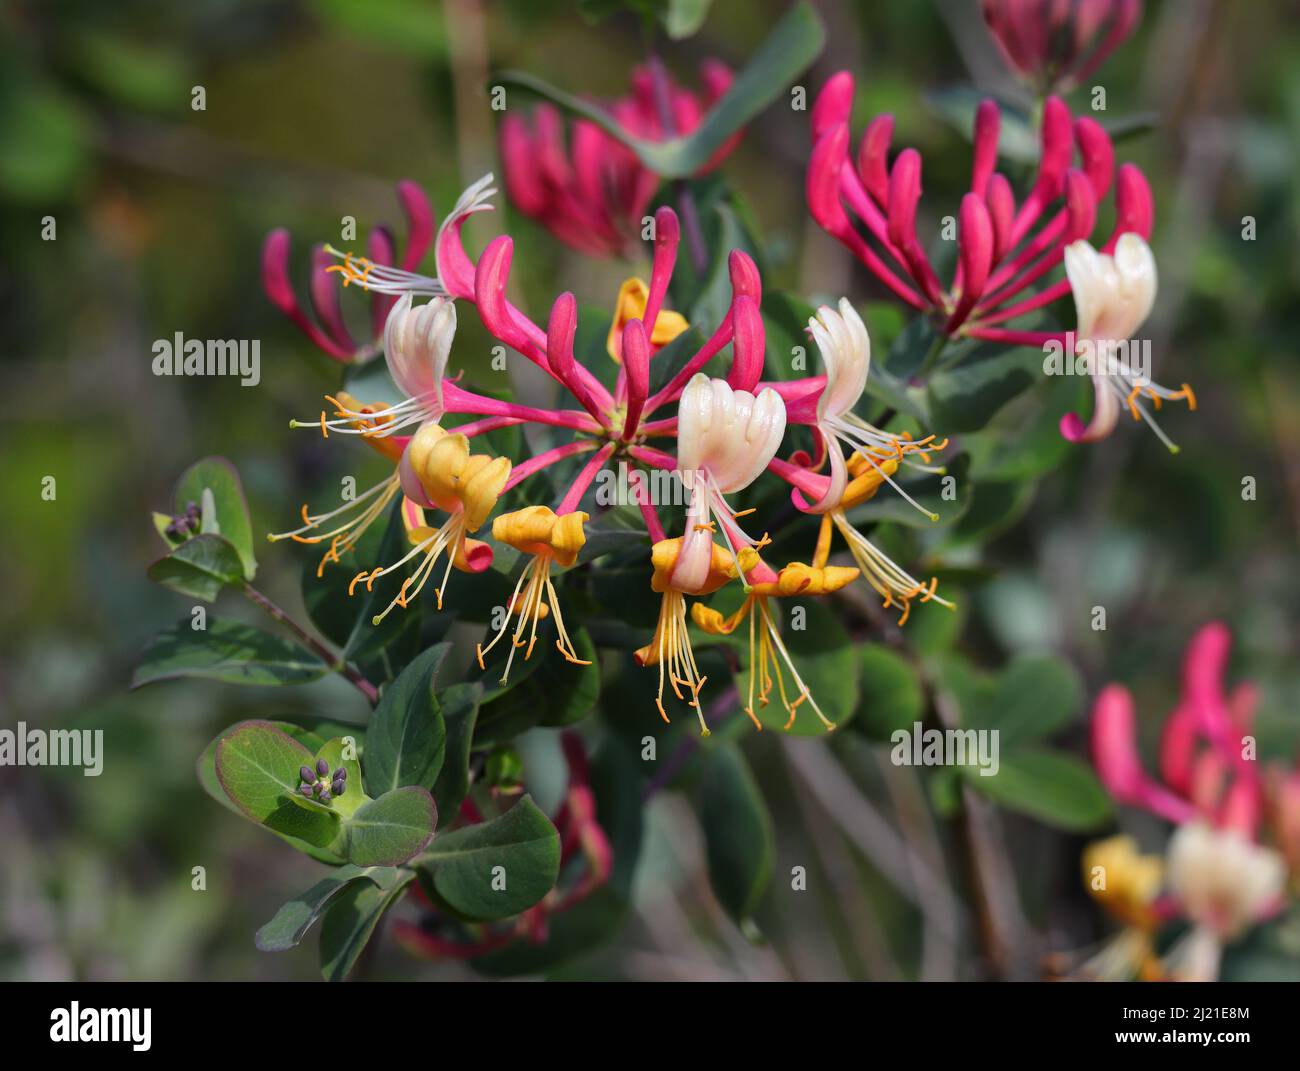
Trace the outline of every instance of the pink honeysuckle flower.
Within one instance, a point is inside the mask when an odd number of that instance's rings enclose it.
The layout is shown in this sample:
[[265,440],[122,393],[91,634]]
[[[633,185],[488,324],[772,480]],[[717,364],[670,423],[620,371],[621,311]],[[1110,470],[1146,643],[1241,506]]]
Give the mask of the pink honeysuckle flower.
[[[312,250],[309,289],[313,317],[302,308],[290,280],[289,261],[291,238],[288,229],[278,228],[268,234],[262,249],[262,284],[267,297],[319,348],[339,361],[362,362],[375,355],[376,337],[380,334],[393,300],[377,289],[371,297],[371,334],[359,343],[345,323],[331,250],[327,245],[316,245]],[[406,179],[397,185],[397,196],[407,222],[407,243],[398,265],[393,237],[385,227],[375,227],[368,238],[368,256],[362,262],[378,275],[392,265],[411,273],[424,257],[433,236],[433,213],[427,197],[419,185]]]
[[1072,118],[1069,108],[1059,97],[1049,97],[1043,108],[1040,161],[1035,182],[1018,206],[1009,181],[995,170],[1001,113],[993,99],[984,100],[976,111],[971,185],[958,208],[958,266],[946,287],[933,268],[917,232],[916,220],[921,191],[922,158],[915,149],[903,149],[890,166],[888,156],[893,127],[893,116],[881,115],[868,125],[855,160],[850,158],[850,118],[854,81],[847,71],[831,77],[816,101],[811,116],[812,149],[805,188],[810,212],[820,227],[844,245],[903,302],[930,314],[945,335],[1040,345],[1052,339],[1064,340],[1064,333],[1014,330],[999,325],[1047,306],[1071,291],[1064,278],[1027,297],[1018,296],[1061,265],[1066,246],[1092,235],[1099,203],[1115,184],[1116,224],[1102,251],[1109,253],[1126,231],[1148,238],[1154,220],[1150,192],[1142,173],[1129,163],[1115,171],[1113,146],[1102,126],[1089,117]]
[[[575,119],[567,128],[555,106],[542,103],[527,117],[514,110],[505,115],[500,126],[500,146],[507,193],[518,210],[547,228],[565,244],[592,256],[626,256],[637,247],[650,201],[660,181],[658,176],[643,166],[634,153],[589,120]],[[702,65],[702,97],[673,83],[666,75],[658,80],[648,66],[633,71],[630,95],[604,104],[614,120],[631,134],[654,142],[690,134],[698,127],[708,109],[729,90],[733,77],[727,66],[713,59]],[[702,175],[715,167],[735,148],[739,133],[726,142],[701,171]]]
[[983,17],[1007,64],[1034,90],[1042,95],[1054,90],[1065,91],[1084,83],[1133,31],[1141,18],[1142,0],[982,0]]
[[1112,254],[1100,253],[1082,239],[1066,247],[1063,260],[1076,307],[1075,353],[1084,351],[1091,366],[1095,397],[1093,416],[1087,425],[1073,412],[1061,417],[1061,435],[1074,442],[1095,442],[1111,434],[1122,406],[1127,407],[1135,421],[1142,418],[1173,453],[1178,451],[1140,400],[1144,397],[1159,407],[1164,401],[1184,399],[1192,410],[1196,407],[1195,396],[1187,383],[1176,391],[1158,385],[1137,368],[1127,352],[1129,340],[1133,339],[1153,307],[1157,285],[1155,260],[1147,243],[1136,233],[1122,234]]
[[[821,514],[823,519],[813,566],[826,565],[834,526],[847,544],[864,579],[883,598],[883,606],[900,608],[900,625],[908,619],[911,600],[934,601],[952,610],[953,604],[935,594],[937,582],[933,577],[927,586],[901,568],[850,523],[846,513],[874,496],[884,483],[890,485],[908,503],[934,521],[939,518],[913,499],[893,478],[902,463],[929,472],[943,471],[928,466],[930,452],[942,451],[948,444],[930,435],[920,439],[879,429],[853,412],[865,389],[870,369],[870,341],[866,326],[847,299],[840,299],[838,310],[822,305],[807,326],[818,347],[826,374],[783,385],[790,422],[807,424],[816,431],[818,453],[803,467],[792,461],[774,460],[768,467],[793,484],[792,501],[802,511]],[[824,476],[815,471],[828,461],[830,471]],[[849,452],[847,462],[842,451],[845,446]]]
[[1214,621],[1198,631],[1189,644],[1184,657],[1181,694],[1178,706],[1165,722],[1160,753],[1161,783],[1147,773],[1138,754],[1136,718],[1131,693],[1119,684],[1106,685],[1094,703],[1091,724],[1093,762],[1104,785],[1119,802],[1146,809],[1178,825],[1200,818],[1220,828],[1231,828],[1254,838],[1263,810],[1263,787],[1254,758],[1247,758],[1245,746],[1255,694],[1252,686],[1240,685],[1229,695],[1222,687],[1231,637],[1223,624]]

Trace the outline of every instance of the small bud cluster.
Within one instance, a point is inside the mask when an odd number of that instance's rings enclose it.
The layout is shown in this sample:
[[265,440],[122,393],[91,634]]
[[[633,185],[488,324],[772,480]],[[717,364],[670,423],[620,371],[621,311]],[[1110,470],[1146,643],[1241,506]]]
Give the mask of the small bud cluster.
[[343,767],[336,768],[331,779],[328,762],[322,758],[317,761],[315,769],[307,765],[300,766],[301,783],[299,789],[300,794],[309,798],[316,797],[321,803],[329,803],[333,797],[342,795],[346,788],[347,770]]
[[180,539],[186,539],[193,535],[198,533],[201,523],[201,513],[200,508],[196,502],[189,500],[183,513],[175,515],[165,529],[166,534],[170,537]]

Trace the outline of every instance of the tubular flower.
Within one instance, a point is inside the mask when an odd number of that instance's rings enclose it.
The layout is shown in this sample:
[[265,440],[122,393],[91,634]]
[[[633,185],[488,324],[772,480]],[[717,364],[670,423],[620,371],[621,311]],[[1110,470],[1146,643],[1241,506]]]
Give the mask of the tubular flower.
[[368,438],[384,437],[411,426],[440,420],[444,414],[443,378],[457,326],[454,303],[446,297],[436,297],[419,308],[413,307],[413,295],[407,292],[394,304],[388,316],[383,333],[385,359],[392,378],[404,395],[403,401],[387,407],[368,406],[363,413],[344,403],[340,396],[327,396],[326,401],[334,405],[335,415],[330,419],[322,412],[319,421],[290,422],[293,427],[319,427],[326,437],[330,431],[363,435]]
[[[952,608],[952,604],[936,596],[937,579],[924,585],[895,563],[848,522],[847,511],[871,499],[886,482],[914,507],[936,521],[938,515],[924,509],[893,478],[902,463],[929,470],[930,452],[945,449],[947,441],[936,442],[933,435],[918,439],[881,430],[852,412],[865,389],[870,367],[870,342],[866,327],[847,299],[840,300],[838,312],[824,305],[808,325],[821,354],[826,376],[820,383],[810,380],[808,390],[791,409],[795,422],[812,424],[818,432],[820,451],[829,461],[829,475],[821,478],[784,461],[773,462],[772,469],[795,484],[794,501],[800,509],[824,515],[813,566],[824,567],[829,555],[833,526],[841,533],[861,573],[884,600],[884,607],[901,606],[900,625],[907,621],[911,600],[917,597]],[[851,451],[846,462],[840,448],[843,444]],[[814,496],[810,505],[804,495]],[[810,412],[809,399],[816,399]]]
[[1009,180],[995,171],[1001,114],[996,101],[984,100],[976,111],[971,182],[958,210],[958,256],[953,278],[945,287],[932,266],[915,227],[921,192],[922,159],[915,149],[903,149],[891,165],[888,159],[894,117],[882,114],[868,125],[855,160],[850,159],[849,121],[854,90],[852,75],[843,71],[827,81],[812,111],[812,148],[805,187],[810,213],[821,228],[848,248],[895,295],[914,308],[930,313],[943,334],[1033,345],[1064,339],[1064,333],[1006,329],[999,325],[1043,308],[1069,293],[1070,282],[1063,278],[1026,297],[1018,296],[1061,265],[1066,246],[1092,235],[1098,206],[1115,182],[1116,223],[1102,251],[1112,253],[1121,235],[1129,231],[1149,238],[1153,221],[1152,195],[1142,172],[1128,163],[1115,170],[1113,145],[1106,131],[1091,117],[1074,118],[1060,97],[1049,97],[1044,104],[1039,168],[1034,184],[1018,206]]
[[[518,210],[541,224],[567,245],[593,256],[626,256],[636,247],[650,201],[661,180],[628,148],[589,120],[575,120],[567,130],[556,107],[543,103],[533,111],[531,121],[512,109],[502,118],[500,144],[507,192]],[[654,143],[689,134],[699,126],[706,112],[730,87],[733,75],[727,66],[710,60],[702,67],[703,97],[675,85],[665,74],[642,66],[633,72],[631,94],[605,104],[613,120],[629,134]],[[726,142],[699,173],[712,171],[740,140],[738,133]]]
[[[372,524],[383,515],[400,491],[400,480],[396,468],[392,474],[335,510],[320,514],[311,514],[305,503],[300,510],[304,525],[294,530],[268,535],[270,542],[289,539],[299,543],[313,545],[329,540],[329,546],[318,565],[317,576],[322,577],[326,564],[340,562],[342,554],[352,550]],[[339,410],[350,413],[351,429],[366,437],[366,441],[380,454],[396,464],[402,455],[406,440],[378,434],[390,418],[383,415],[383,407],[365,405],[343,391],[333,399]],[[323,527],[328,527],[328,531],[318,531]]]
[[1197,404],[1190,385],[1175,391],[1157,385],[1128,359],[1129,343],[1147,317],[1154,302],[1157,283],[1155,262],[1148,244],[1138,235],[1128,232],[1120,237],[1113,254],[1100,253],[1085,241],[1077,241],[1065,249],[1065,266],[1077,309],[1076,354],[1081,347],[1090,361],[1095,396],[1093,416],[1087,426],[1073,412],[1061,418],[1061,434],[1074,442],[1092,442],[1107,437],[1114,428],[1122,404],[1128,408],[1134,420],[1143,419],[1172,452],[1178,449],[1165,435],[1140,400],[1144,395],[1158,409],[1165,400],[1185,399],[1192,410]]
[[1055,89],[1065,91],[1084,83],[1134,30],[1142,15],[1142,0],[982,0],[983,17],[1008,66],[1036,92],[1043,94]]
[[[493,521],[493,538],[531,556],[517,582],[504,619],[494,638],[485,646],[477,645],[477,657],[480,668],[485,668],[484,657],[509,631],[511,613],[518,618],[511,641],[511,649],[500,683],[506,683],[516,649],[525,648],[524,659],[530,658],[535,643],[538,621],[547,616],[553,617],[557,635],[556,647],[568,662],[584,665],[591,663],[579,658],[564,623],[550,571],[553,562],[563,568],[572,567],[586,539],[583,526],[589,518],[585,512],[570,512],[558,517],[549,507],[537,505],[499,516]],[[524,638],[526,630],[529,634],[526,644]]]
[[[371,297],[371,336],[365,343],[358,343],[345,322],[336,281],[332,278],[332,254],[328,246],[318,245],[312,249],[309,293],[314,317],[307,314],[300,305],[289,277],[290,233],[281,227],[268,234],[262,249],[262,284],[269,299],[320,349],[341,362],[361,362],[375,354],[375,337],[380,334],[393,300],[376,290]],[[413,272],[427,252],[433,233],[433,213],[426,195],[419,185],[408,180],[397,184],[397,197],[407,222],[407,244],[398,265],[393,237],[384,226],[371,231],[368,242],[369,256],[359,262],[376,275],[392,269]]]
[[659,683],[656,705],[663,722],[670,721],[663,704],[664,686],[668,683],[677,699],[696,709],[703,736],[711,735],[699,704],[699,694],[707,679],[698,670],[688,632],[684,594],[703,595],[712,593],[739,575],[734,559],[724,548],[709,539],[707,568],[704,577],[684,593],[676,576],[682,561],[686,537],[659,540],[652,547],[652,590],[663,594],[658,622],[651,642],[636,651],[634,656],[639,666],[659,666]]
[[[858,569],[832,566],[818,567],[794,562],[779,571],[773,580],[755,583],[739,609],[729,616],[697,602],[691,609],[692,621],[710,635],[731,635],[744,620],[749,620],[749,668],[748,697],[744,710],[756,727],[761,730],[762,725],[755,711],[755,696],[759,706],[767,707],[774,684],[788,717],[785,729],[793,727],[798,707],[807,701],[827,730],[835,726],[824,714],[799,674],[781,637],[767,600],[774,597],[819,596],[838,591],[857,578]],[[783,660],[794,685],[792,699],[787,690],[781,666]]]
[[[436,424],[426,424],[413,436],[398,467],[401,484],[408,500],[415,508],[408,524],[408,538],[413,548],[396,562],[357,573],[349,587],[350,594],[363,582],[368,592],[376,580],[397,570],[414,558],[424,556],[412,575],[404,579],[397,595],[372,623],[377,624],[396,606],[404,607],[419,594],[443,552],[447,552],[447,565],[435,595],[440,609],[452,566],[466,572],[481,572],[491,563],[492,553],[487,545],[467,537],[478,530],[493,510],[511,472],[509,459],[469,453],[468,439],[463,434],[447,432]],[[449,519],[440,529],[424,524],[424,508],[435,508],[448,513]]]

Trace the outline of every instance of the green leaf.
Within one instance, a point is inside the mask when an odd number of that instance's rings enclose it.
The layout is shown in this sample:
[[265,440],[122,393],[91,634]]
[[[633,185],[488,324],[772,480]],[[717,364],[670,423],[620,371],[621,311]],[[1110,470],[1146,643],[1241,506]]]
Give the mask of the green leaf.
[[286,951],[298,945],[311,927],[340,893],[357,883],[376,885],[391,881],[397,874],[389,868],[362,868],[347,864],[279,908],[272,919],[260,928],[255,935],[255,946],[263,952]]
[[1079,832],[1095,829],[1110,819],[1113,812],[1112,803],[1089,766],[1076,756],[1052,751],[1031,749],[1001,756],[998,772],[991,776],[982,776],[976,767],[962,767],[967,784],[1001,805],[1066,831]]
[[213,456],[202,459],[186,470],[178,480],[174,496],[175,513],[184,513],[189,502],[203,504],[205,493],[210,494],[213,505],[213,516],[204,518],[202,532],[221,535],[235,548],[241,561],[244,579],[252,580],[256,572],[252,525],[240,478],[234,466],[225,458]]
[[341,981],[349,974],[374,932],[382,916],[398,899],[415,876],[412,871],[391,869],[373,877],[370,882],[353,883],[336,897],[330,905],[322,926],[321,943],[322,974],[327,981]]
[[855,726],[871,738],[883,742],[888,741],[892,733],[899,729],[909,730],[922,717],[924,702],[922,687],[912,666],[905,658],[883,646],[865,645],[858,650],[861,679],[861,698]]
[[701,807],[701,821],[706,840],[708,868],[711,886],[721,905],[738,924],[751,918],[761,899],[771,875],[775,851],[772,821],[763,797],[743,756],[735,745],[725,744],[709,750],[704,773]]
[[339,817],[321,804],[311,808],[303,806],[295,799],[300,781],[299,768],[314,761],[312,752],[273,724],[263,721],[246,721],[233,727],[218,739],[215,757],[216,777],[226,794],[247,817],[276,831],[328,849],[339,833]]
[[434,688],[436,675],[451,646],[448,642],[430,647],[412,662],[383,693],[366,734],[366,786],[371,795],[376,796],[401,786],[416,785],[431,789],[442,766],[446,742],[446,728]]
[[1000,736],[1000,747],[1004,754],[1022,744],[1043,738],[1064,727],[1080,709],[1082,702],[1082,686],[1077,673],[1069,663],[1054,655],[1024,655],[1015,659],[998,675],[994,693],[984,701],[973,703],[971,711],[963,708],[963,726],[971,728],[997,729]]
[[558,876],[560,848],[558,831],[528,795],[523,797],[504,816],[443,834],[435,839],[431,849],[412,862],[422,875],[430,895],[460,917],[481,922],[512,917],[537,903],[553,888]]
[[32,77],[10,62],[0,82],[0,138],[7,149],[0,158],[0,192],[10,201],[48,205],[71,193],[92,160],[93,123],[75,96],[42,79]]
[[209,619],[204,630],[194,630],[188,620],[181,621],[153,639],[136,666],[131,683],[132,688],[167,680],[188,677],[212,679],[233,683],[260,685],[298,684],[316,680],[328,673],[331,668],[295,644],[246,624],[229,620]]
[[570,633],[578,657],[589,664],[572,663],[561,657],[557,651],[544,648],[534,654],[542,659],[537,668],[516,686],[483,703],[479,712],[474,743],[476,747],[507,740],[538,724],[556,727],[572,724],[587,716],[599,698],[601,677],[596,649],[586,629],[579,628]]
[[1043,354],[1040,348],[1016,347],[983,359],[967,361],[935,372],[928,380],[929,407],[934,426],[946,434],[979,431],[989,422],[1002,406],[1040,381],[1043,374]]
[[339,852],[349,861],[360,866],[395,866],[405,862],[426,848],[433,837],[437,820],[436,806],[428,790],[418,786],[406,786],[387,792],[375,799],[366,801],[343,823]]
[[680,40],[690,37],[699,31],[707,16],[712,0],[668,0],[668,8],[664,21],[666,32],[671,39]]
[[800,0],[779,20],[752,58],[738,74],[730,89],[715,105],[691,135],[656,143],[631,135],[605,108],[554,87],[526,71],[505,71],[493,78],[494,83],[528,90],[594,123],[633,151],[647,168],[664,178],[686,178],[698,172],[729,137],[777,99],[820,53],[825,37],[824,25],[810,2]]
[[212,602],[225,586],[244,582],[243,568],[237,551],[224,537],[214,534],[200,534],[180,544],[167,555],[154,562],[148,569],[150,579],[181,593]]
[[443,691],[439,699],[446,731],[446,741],[444,762],[432,788],[432,792],[439,814],[448,818],[455,816],[470,787],[469,765],[474,732],[478,716],[483,689],[479,682],[464,682],[452,686]]

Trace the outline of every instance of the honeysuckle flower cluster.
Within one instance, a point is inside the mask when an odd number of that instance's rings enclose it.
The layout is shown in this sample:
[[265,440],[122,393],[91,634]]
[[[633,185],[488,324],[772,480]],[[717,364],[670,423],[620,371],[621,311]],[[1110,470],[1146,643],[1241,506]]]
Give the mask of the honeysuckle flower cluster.
[[1135,29],[1142,15],[1142,0],[983,0],[981,13],[1008,66],[1035,92],[1065,91],[1084,83]]
[[[1214,621],[1198,631],[1185,650],[1180,701],[1164,723],[1159,752],[1159,780],[1147,773],[1139,756],[1135,712],[1131,693],[1119,684],[1108,685],[1096,698],[1090,722],[1094,763],[1104,785],[1119,802],[1146,810],[1176,826],[1164,856],[1141,854],[1132,838],[1121,836],[1092,845],[1084,856],[1084,879],[1091,893],[1125,926],[1120,936],[1084,967],[1083,973],[1104,977],[1132,975],[1199,980],[1217,977],[1222,949],[1259,922],[1277,914],[1286,902],[1289,859],[1294,881],[1298,820],[1295,773],[1275,769],[1266,777],[1256,756],[1251,724],[1258,693],[1250,682],[1227,690],[1224,683],[1232,637],[1225,625]],[[1155,957],[1153,938],[1160,926],[1179,917],[1192,927],[1160,963]]]
[[[636,497],[650,547],[648,581],[662,599],[658,625],[635,658],[658,673],[655,708],[666,722],[668,693],[697,712],[702,732],[709,733],[700,699],[706,679],[697,665],[688,623],[688,599],[701,599],[734,582],[744,587],[744,605],[728,617],[697,601],[689,617],[704,632],[723,636],[749,621],[750,685],[744,709],[759,728],[758,709],[778,697],[791,724],[805,702],[827,730],[834,727],[801,677],[783,640],[771,599],[830,594],[861,576],[906,620],[913,599],[952,605],[936,595],[936,581],[919,582],[854,528],[846,514],[888,484],[918,507],[893,478],[902,464],[926,467],[945,442],[881,430],[853,413],[869,374],[870,344],[865,325],[847,300],[819,310],[808,326],[823,358],[824,374],[793,381],[763,382],[765,343],[759,271],[749,255],[734,249],[728,258],[732,300],[720,323],[693,325],[709,333],[705,342],[656,390],[650,391],[652,361],[689,326],[682,314],[664,307],[681,240],[677,215],[667,206],[656,210],[650,279],[625,281],[615,298],[607,349],[616,370],[612,389],[574,356],[578,304],[570,292],[555,297],[545,330],[506,298],[514,246],[508,234],[493,239],[475,261],[462,246],[461,227],[471,214],[491,207],[490,174],[467,190],[439,229],[434,245],[436,278],[343,255],[335,266],[342,281],[393,299],[382,333],[385,362],[403,400],[382,406],[341,393],[329,396],[318,419],[293,422],[329,435],[358,435],[394,466],[386,478],[334,511],[313,514],[304,505],[301,526],[270,537],[326,546],[317,572],[341,561],[371,525],[398,501],[410,544],[405,554],[356,573],[349,591],[371,590],[404,573],[377,622],[417,598],[432,576],[440,610],[453,572],[480,573],[493,561],[492,543],[473,537],[490,522],[493,541],[519,549],[525,559],[501,624],[477,653],[482,667],[508,639],[501,680],[508,678],[517,653],[531,658],[541,628],[551,627],[560,656],[581,662],[562,612],[555,576],[576,564],[586,540],[587,512],[580,508],[600,471],[615,462],[675,473],[689,495],[682,517],[665,519],[645,494]],[[490,335],[548,374],[573,399],[570,406],[536,408],[480,395],[451,381],[447,374],[457,329],[456,301],[470,303]],[[811,562],[775,568],[762,558],[769,536],[748,530],[728,500],[767,472],[789,483],[796,507],[822,519]],[[541,471],[570,457],[583,462],[559,503],[496,513],[500,498]],[[521,461],[476,450],[474,441],[493,429],[531,423],[555,429],[568,439]],[[788,426],[802,424],[814,431],[815,453],[777,457]],[[832,530],[839,530],[858,567],[829,565]],[[703,371],[718,355],[730,356],[724,378]],[[442,424],[450,414],[472,418],[451,428]]]
[[[562,242],[588,255],[625,257],[640,245],[644,217],[661,180],[629,149],[588,119],[578,119],[567,124],[553,104],[540,104],[527,116],[513,109],[502,118],[499,137],[505,185],[511,201],[521,213],[543,225]],[[702,89],[700,95],[675,83],[659,64],[638,66],[632,72],[630,91],[625,97],[601,103],[612,119],[630,134],[654,143],[693,133],[711,107],[729,90],[734,76],[726,65],[710,58],[700,66]],[[698,173],[705,175],[731,154],[740,137],[739,132],[724,143]]]
[[[930,317],[942,335],[1021,345],[1067,347],[1071,358],[1086,351],[1096,392],[1094,415],[1087,424],[1071,413],[1061,420],[1061,433],[1073,441],[1094,441],[1110,434],[1122,403],[1135,419],[1144,419],[1172,450],[1173,445],[1156,425],[1143,399],[1159,407],[1165,400],[1184,399],[1194,408],[1195,398],[1186,383],[1178,391],[1160,387],[1123,357],[1123,345],[1137,333],[1156,299],[1156,271],[1148,245],[1155,214],[1149,184],[1136,165],[1115,166],[1113,142],[1098,121],[1084,115],[1075,119],[1061,97],[1048,97],[1042,109],[1040,158],[1034,183],[1018,203],[1011,182],[997,169],[1001,110],[993,99],[982,100],[975,114],[970,187],[957,214],[955,269],[947,285],[941,280],[918,234],[917,218],[922,189],[922,159],[917,149],[905,148],[890,162],[893,115],[879,115],[868,124],[855,157],[850,155],[853,76],[847,71],[834,75],[821,90],[811,114],[812,148],[805,187],[810,214],[820,227],[846,247],[899,299]],[[1077,325],[1073,331],[1044,331],[1006,325],[1042,310],[1067,295],[1073,295]],[[1114,186],[1115,224],[1100,250],[1089,244],[1100,204]],[[1064,264],[1063,278],[1046,281]]]

